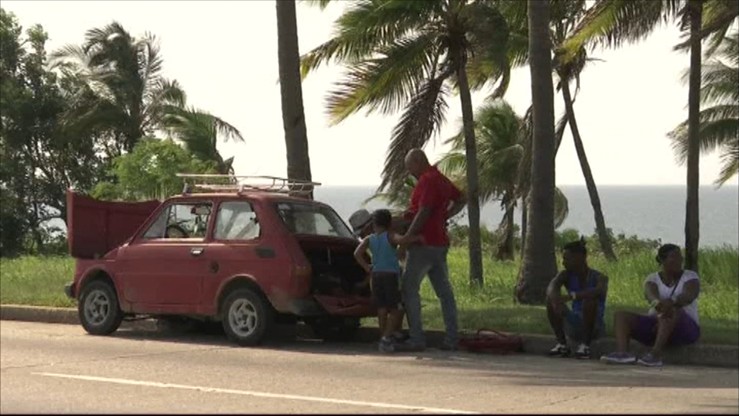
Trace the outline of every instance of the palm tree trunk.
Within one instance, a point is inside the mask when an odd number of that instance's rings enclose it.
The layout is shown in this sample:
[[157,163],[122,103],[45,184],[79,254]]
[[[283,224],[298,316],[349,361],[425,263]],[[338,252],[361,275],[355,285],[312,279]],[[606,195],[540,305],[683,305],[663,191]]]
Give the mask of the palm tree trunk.
[[[287,178],[309,181],[312,179],[311,174],[306,126],[303,105],[296,17],[296,7],[295,0],[278,0],[276,4],[278,33],[278,58],[282,108],[287,158]],[[312,199],[313,195],[312,190],[307,198]]]
[[539,304],[544,303],[546,286],[557,272],[554,242],[554,199],[555,177],[554,110],[552,79],[551,44],[549,29],[550,5],[548,1],[528,0],[529,41],[533,118],[532,163],[530,200],[528,215],[527,239],[522,262],[522,272],[523,286],[517,295],[522,303]]
[[470,91],[466,73],[465,62],[462,49],[458,48],[456,52],[457,58],[457,74],[459,85],[465,141],[467,188],[467,207],[469,226],[469,270],[471,283],[482,286],[483,282],[483,272],[481,238],[480,221],[479,188],[477,153],[475,136],[472,104]]
[[521,212],[521,249],[520,247],[521,253],[520,253],[522,259],[525,248],[528,220],[527,216],[528,214],[528,197],[524,196],[521,201],[522,205]]
[[699,117],[700,109],[701,67],[701,40],[700,35],[702,19],[702,0],[688,0],[688,10],[690,22],[690,55],[689,90],[688,106],[689,110],[688,121],[687,185],[686,215],[685,228],[685,267],[698,272],[699,220],[699,165],[700,139],[699,135],[700,121]]
[[581,136],[577,124],[571,95],[568,82],[563,80],[562,83],[562,90],[568,121],[573,137],[576,150],[587,188],[594,214],[597,234],[602,251],[606,258],[610,261],[615,261],[617,260],[606,226],[599,196],[592,172],[585,151]]
[[514,241],[514,229],[515,225],[514,221],[515,209],[515,201],[511,201],[513,192],[509,190],[503,198],[503,203],[506,208],[504,215],[499,228],[502,232],[501,239],[498,244],[495,258],[499,260],[513,260],[515,252]]

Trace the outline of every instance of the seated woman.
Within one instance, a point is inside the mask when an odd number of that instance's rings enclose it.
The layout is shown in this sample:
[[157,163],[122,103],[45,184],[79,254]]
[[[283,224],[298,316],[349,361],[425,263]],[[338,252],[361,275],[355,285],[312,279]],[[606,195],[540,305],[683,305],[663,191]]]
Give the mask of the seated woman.
[[[667,244],[660,247],[656,258],[662,270],[648,276],[644,284],[645,295],[651,306],[648,315],[640,315],[622,311],[617,312],[614,317],[617,351],[601,357],[605,362],[627,364],[637,362],[642,365],[651,367],[662,366],[661,356],[664,347],[669,346],[689,345],[696,342],[700,336],[700,328],[698,322],[698,299],[700,288],[698,274],[693,271],[682,269],[683,260],[680,248],[673,244]],[[637,361],[635,356],[627,352],[630,337],[647,346],[652,346],[651,351]]]

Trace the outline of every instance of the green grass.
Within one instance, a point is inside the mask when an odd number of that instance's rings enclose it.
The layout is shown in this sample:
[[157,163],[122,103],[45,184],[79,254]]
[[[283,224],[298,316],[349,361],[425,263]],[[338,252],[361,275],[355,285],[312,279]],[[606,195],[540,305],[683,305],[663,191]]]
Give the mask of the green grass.
[[[485,258],[485,283],[481,289],[472,288],[468,281],[467,250],[453,247],[449,256],[449,265],[458,305],[460,325],[463,329],[489,328],[524,333],[550,333],[543,307],[519,305],[513,302],[513,289],[519,265],[518,262],[497,262]],[[700,251],[702,291],[699,302],[703,343],[739,344],[739,251],[733,247]],[[75,306],[63,293],[63,286],[73,278],[74,261],[66,257],[23,257],[15,259],[0,259],[0,303],[46,306]],[[622,309],[644,312],[648,308],[642,294],[643,279],[656,269],[653,251],[645,251],[623,257],[613,265],[597,255],[590,259],[591,266],[607,274],[610,278],[606,317],[609,335],[612,329],[612,317],[615,310]],[[439,304],[427,279],[422,286],[423,317],[426,329],[443,329]]]

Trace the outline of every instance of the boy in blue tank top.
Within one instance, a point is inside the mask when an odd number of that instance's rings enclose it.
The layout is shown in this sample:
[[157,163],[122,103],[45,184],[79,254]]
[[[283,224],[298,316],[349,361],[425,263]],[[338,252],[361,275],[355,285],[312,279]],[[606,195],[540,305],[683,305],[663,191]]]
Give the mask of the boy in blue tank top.
[[[373,233],[362,240],[353,254],[359,264],[367,273],[371,280],[371,285],[373,300],[378,309],[378,320],[381,336],[379,347],[381,352],[391,352],[395,349],[392,334],[403,315],[398,308],[401,298],[399,283],[400,266],[398,252],[398,241],[401,236],[391,231],[392,216],[389,210],[381,209],[373,212],[372,217]],[[365,254],[369,248],[372,264],[368,264],[365,259]]]

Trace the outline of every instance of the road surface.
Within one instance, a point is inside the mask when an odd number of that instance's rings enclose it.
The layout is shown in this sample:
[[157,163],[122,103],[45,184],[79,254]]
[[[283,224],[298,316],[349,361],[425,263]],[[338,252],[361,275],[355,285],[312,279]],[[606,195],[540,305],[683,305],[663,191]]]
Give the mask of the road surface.
[[330,344],[308,340],[278,340],[259,348],[233,348],[222,335],[162,333],[122,330],[110,337],[90,337],[78,326],[1,321],[0,326],[0,413],[429,413],[679,413],[704,412],[737,414],[739,406],[738,369],[667,366],[661,369],[608,366],[599,362],[523,355],[500,356],[451,353],[432,350],[419,354],[381,355],[370,344]]

